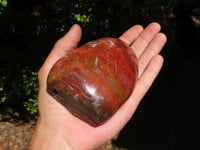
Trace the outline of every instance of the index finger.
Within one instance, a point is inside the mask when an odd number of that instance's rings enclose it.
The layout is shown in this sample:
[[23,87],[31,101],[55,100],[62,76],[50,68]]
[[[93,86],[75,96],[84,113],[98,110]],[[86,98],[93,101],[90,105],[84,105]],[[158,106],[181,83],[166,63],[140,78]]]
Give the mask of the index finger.
[[142,32],[143,31],[143,27],[140,25],[136,25],[132,27],[122,34],[119,38],[119,39],[123,41],[129,45],[131,45],[137,38]]

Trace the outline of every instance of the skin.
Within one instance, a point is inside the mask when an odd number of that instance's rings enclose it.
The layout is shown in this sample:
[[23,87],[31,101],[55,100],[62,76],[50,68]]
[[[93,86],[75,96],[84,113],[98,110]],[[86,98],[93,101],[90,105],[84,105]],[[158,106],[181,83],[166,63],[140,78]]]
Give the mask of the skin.
[[74,49],[77,47],[82,35],[82,32],[80,26],[75,24],[65,36],[58,40],[40,70],[38,75],[39,81],[39,94],[38,98],[39,106],[39,118],[34,132],[29,145],[29,150],[71,150],[69,149],[78,150],[87,150],[94,149],[98,147],[114,137],[127,123],[135,112],[138,105],[152,84],[159,72],[163,64],[163,57],[158,54],[166,43],[166,35],[160,32],[161,26],[157,23],[151,23],[144,29],[139,25],[134,26],[122,34],[119,38],[128,44],[132,47],[138,59],[139,76],[136,83],[135,88],[130,97],[108,121],[97,127],[93,127],[74,116],[51,96],[47,93],[46,86],[46,81],[48,73],[55,62],[60,58],[65,55],[68,50]]

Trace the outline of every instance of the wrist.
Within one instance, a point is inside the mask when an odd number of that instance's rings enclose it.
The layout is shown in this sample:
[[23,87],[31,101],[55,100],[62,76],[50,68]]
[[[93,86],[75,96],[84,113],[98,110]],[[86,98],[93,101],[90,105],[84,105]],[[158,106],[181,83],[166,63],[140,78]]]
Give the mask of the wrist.
[[62,150],[70,150],[72,149],[68,143],[66,141],[61,135],[61,134],[54,129],[49,128],[44,122],[43,123],[40,117],[39,118],[36,127],[30,141],[28,150]]

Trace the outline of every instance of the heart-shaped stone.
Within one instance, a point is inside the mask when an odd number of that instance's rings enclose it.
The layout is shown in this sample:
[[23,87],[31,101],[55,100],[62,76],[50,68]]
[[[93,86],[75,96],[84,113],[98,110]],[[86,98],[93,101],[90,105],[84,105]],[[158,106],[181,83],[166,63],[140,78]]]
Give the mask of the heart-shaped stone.
[[76,49],[68,51],[67,54],[56,62],[51,69],[47,81],[47,89],[50,94],[73,114],[93,126],[96,126],[104,122],[112,116],[119,108],[129,97],[133,90],[137,77],[138,70],[137,63],[137,59],[132,49],[125,43],[119,39],[113,38],[104,38],[92,41]]

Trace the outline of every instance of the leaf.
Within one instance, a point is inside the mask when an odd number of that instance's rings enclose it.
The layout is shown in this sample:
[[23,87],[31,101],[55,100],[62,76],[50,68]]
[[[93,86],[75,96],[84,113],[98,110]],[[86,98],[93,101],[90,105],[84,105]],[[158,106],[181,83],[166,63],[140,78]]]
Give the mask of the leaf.
[[31,91],[29,88],[26,92],[26,95],[30,95]]
[[0,91],[3,91],[3,87],[0,87]]
[[0,0],[1,5],[5,7],[7,6],[7,0]]

